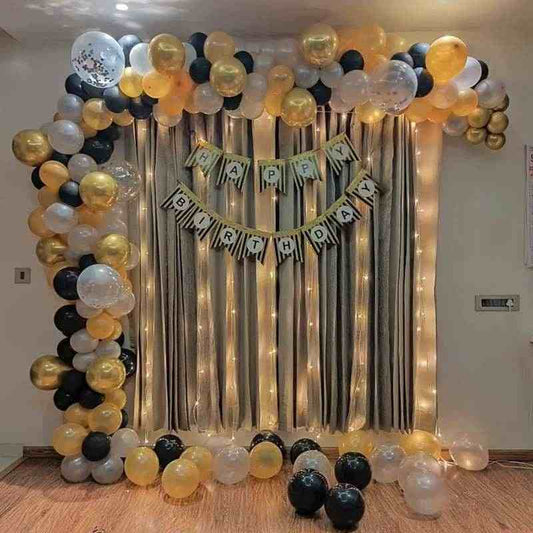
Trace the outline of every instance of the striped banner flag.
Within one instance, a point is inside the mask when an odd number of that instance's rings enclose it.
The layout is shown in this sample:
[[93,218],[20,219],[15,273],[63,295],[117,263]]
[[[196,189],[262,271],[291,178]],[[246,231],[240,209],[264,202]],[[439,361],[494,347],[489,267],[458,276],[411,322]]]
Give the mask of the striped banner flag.
[[259,160],[258,163],[260,176],[259,191],[262,192],[268,187],[274,187],[286,195],[286,167],[284,159],[272,159],[270,160]]
[[303,240],[302,235],[298,232],[279,235],[275,235],[274,240],[276,259],[276,264],[279,265],[288,257],[292,257],[299,262],[303,262],[304,258],[303,253]]
[[224,153],[216,182],[217,187],[224,184],[228,181],[232,181],[241,192],[251,164],[251,158],[229,153]]
[[244,245],[245,238],[245,233],[244,231],[229,224],[228,223],[220,222],[214,230],[211,239],[211,247],[216,248],[225,247],[232,256],[237,256],[241,254],[242,248]]
[[291,157],[287,160],[294,181],[298,188],[302,188],[306,180],[310,179],[317,180],[322,180],[320,173],[317,151],[313,150],[314,151],[308,151]]
[[346,162],[357,161],[361,161],[347,135],[343,132],[326,142],[323,148],[330,165],[337,175],[341,172],[343,166]]
[[340,241],[337,234],[337,227],[329,221],[327,217],[322,218],[324,219],[319,219],[309,227],[305,227],[302,231],[307,238],[315,253],[319,254],[325,245],[338,245]]
[[190,154],[185,163],[185,167],[192,167],[199,166],[205,175],[209,176],[211,172],[216,165],[223,153],[221,149],[206,141],[198,141],[194,149]]

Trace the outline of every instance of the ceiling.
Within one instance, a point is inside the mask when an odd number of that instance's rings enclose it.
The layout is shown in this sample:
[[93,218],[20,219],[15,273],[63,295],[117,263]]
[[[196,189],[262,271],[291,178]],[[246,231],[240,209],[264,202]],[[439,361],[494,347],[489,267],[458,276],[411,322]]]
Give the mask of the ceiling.
[[336,25],[361,25],[377,22],[388,31],[441,30],[460,30],[484,28],[513,27],[524,29],[533,18],[533,1],[529,0],[147,0],[117,0],[122,10],[117,9],[117,2],[109,0],[3,0],[0,5],[0,19],[2,28],[15,39],[24,43],[37,43],[57,41],[72,41],[77,35],[89,29],[99,29],[117,37],[125,33],[135,33],[144,38],[163,32],[170,32],[184,39],[193,31],[208,32],[219,28],[233,35],[247,38],[294,34],[311,22],[323,21]]

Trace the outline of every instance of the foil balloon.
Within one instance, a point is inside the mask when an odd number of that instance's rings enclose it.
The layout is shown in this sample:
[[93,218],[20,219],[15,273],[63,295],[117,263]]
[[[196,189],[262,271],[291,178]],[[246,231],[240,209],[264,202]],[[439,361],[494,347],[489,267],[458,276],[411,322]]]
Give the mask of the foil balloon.
[[14,137],[12,143],[12,151],[16,158],[23,163],[30,166],[37,166],[48,160],[52,155],[53,151],[46,134],[39,130],[32,130],[29,129],[18,132]]
[[37,388],[43,390],[50,390],[57,389],[61,384],[61,380],[63,375],[70,370],[69,366],[58,357],[50,355],[44,355],[35,360],[31,365],[30,374],[30,378],[33,385]]
[[124,365],[119,359],[104,357],[100,357],[89,366],[87,371],[86,378],[88,384],[93,390],[104,394],[118,389],[123,385],[126,378],[126,371]]

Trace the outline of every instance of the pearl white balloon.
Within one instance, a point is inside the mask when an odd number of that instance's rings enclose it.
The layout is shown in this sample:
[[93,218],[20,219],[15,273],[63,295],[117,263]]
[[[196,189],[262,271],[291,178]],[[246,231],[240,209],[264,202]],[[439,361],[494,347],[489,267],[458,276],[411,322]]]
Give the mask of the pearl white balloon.
[[325,476],[331,486],[335,480],[333,468],[328,458],[321,452],[317,450],[310,450],[300,454],[294,463],[293,468],[293,475],[302,470],[309,469],[316,470]]
[[104,221],[96,227],[98,237],[100,238],[110,234],[119,234],[128,237],[128,228],[125,222],[119,219],[108,221]]
[[73,367],[80,372],[86,372],[88,368],[98,357],[93,351],[88,353],[78,353],[73,357],[72,362]]
[[183,44],[185,51],[185,61],[184,66],[183,68],[187,71],[188,71],[191,64],[197,57],[197,56],[196,50],[190,43],[186,42],[181,43]]
[[339,63],[335,61],[320,70],[320,79],[325,86],[332,88],[338,87],[344,75],[343,69]]
[[414,470],[407,478],[405,489],[405,499],[408,506],[416,513],[428,516],[436,516],[440,514],[444,508],[447,502],[447,490],[443,479],[433,473],[428,471]]
[[79,483],[85,481],[91,473],[91,469],[92,463],[86,459],[82,454],[74,456],[68,456],[64,457],[61,463],[61,474],[65,480],[74,483]]
[[460,90],[472,87],[478,83],[482,75],[482,69],[481,65],[478,60],[474,58],[469,56],[463,69],[457,76],[452,79],[456,84]]
[[122,293],[118,301],[114,304],[106,309],[106,312],[115,318],[119,318],[130,313],[134,309],[136,302],[135,296],[132,291],[126,289],[122,291]]
[[127,202],[136,198],[139,194],[142,183],[142,178],[137,168],[132,164],[127,161],[119,161],[113,160],[102,165],[101,169],[112,176],[115,180],[118,186],[118,202]]
[[423,452],[419,452],[406,457],[402,460],[398,472],[398,481],[401,488],[405,491],[408,476],[415,470],[432,472],[435,476],[440,476],[442,472],[439,462],[432,456]]
[[87,305],[81,300],[77,300],[75,306],[76,304],[76,309],[79,315],[86,319],[91,318],[97,316],[103,312],[103,309],[99,309],[91,307]]
[[459,94],[459,90],[455,82],[453,80],[443,84],[436,84],[428,96],[430,103],[435,107],[441,109],[446,109],[452,106],[457,101]]
[[96,482],[100,484],[110,484],[115,483],[120,480],[124,471],[123,460],[117,455],[111,454],[102,460],[93,463],[91,471],[91,475]]
[[132,48],[129,58],[132,69],[140,75],[144,75],[148,73],[153,70],[153,67],[150,60],[149,55],[149,43],[139,43]]
[[69,247],[73,252],[85,255],[91,253],[91,252],[99,237],[97,230],[92,226],[85,224],[79,224],[72,228],[68,233],[67,239]]
[[300,63],[295,66],[293,70],[295,78],[295,82],[296,86],[303,88],[310,88],[318,82],[320,78],[320,71],[317,69],[305,63]]
[[140,260],[140,253],[139,249],[135,244],[130,242],[130,252],[127,263],[126,263],[125,267],[126,271],[129,271],[133,269],[139,264]]
[[96,171],[98,167],[97,164],[93,158],[87,155],[79,153],[72,156],[68,163],[68,168],[71,179],[79,183],[85,175],[91,172]]
[[475,90],[478,95],[478,103],[480,107],[487,108],[493,108],[499,105],[505,97],[506,91],[504,83],[498,80],[488,78],[482,81],[476,86]]
[[469,126],[467,118],[464,116],[458,116],[451,114],[443,126],[443,130],[447,135],[452,136],[462,136]]
[[298,61],[299,57],[299,49],[298,44],[296,40],[291,38],[285,38],[278,40],[275,44],[275,60],[276,64],[287,65],[285,66],[294,67]]
[[88,305],[95,308],[105,308],[114,305],[119,299],[121,295],[123,285],[120,276],[116,270],[106,265],[100,264],[96,264],[88,267],[82,271],[78,278],[77,285],[78,294],[81,300]]
[[74,208],[66,204],[59,202],[55,202],[46,209],[43,216],[43,220],[46,227],[55,233],[63,234],[68,232],[78,224],[78,214]]
[[120,457],[126,457],[129,450],[136,448],[140,446],[140,439],[136,431],[130,428],[124,428],[117,430],[111,438],[111,453]]
[[264,110],[264,101],[260,100],[256,101],[250,100],[245,96],[242,100],[240,106],[240,110],[243,116],[244,117],[250,120],[254,120],[262,115]]
[[249,472],[250,462],[249,453],[245,448],[233,445],[230,445],[220,450],[213,460],[213,475],[216,480],[224,484],[229,485],[238,483],[246,478]]
[[363,70],[353,70],[344,75],[339,84],[338,93],[343,102],[354,107],[361,105],[367,102],[369,98],[369,77]]
[[273,67],[274,63],[274,57],[272,53],[262,52],[254,57],[254,72],[266,75],[271,68]]
[[98,345],[98,339],[93,338],[88,332],[86,327],[75,332],[70,338],[70,344],[73,350],[79,353],[83,353],[83,354],[94,351]]
[[112,340],[101,340],[98,345],[94,353],[99,357],[118,358],[121,354],[121,347],[116,341]]
[[352,110],[354,106],[350,104],[345,102],[340,96],[339,90],[333,90],[329,103],[331,110],[337,113],[346,113]]
[[454,440],[449,450],[451,457],[455,464],[461,468],[472,471],[479,471],[483,470],[488,466],[489,458],[488,449],[472,435],[462,434]]
[[265,98],[267,91],[267,81],[265,76],[256,72],[251,72],[253,73],[248,74],[246,80],[246,84],[243,93],[243,97],[249,100],[254,102],[261,101]]
[[222,108],[223,102],[223,97],[216,92],[209,82],[207,82],[196,86],[193,96],[195,104],[199,110],[201,112],[205,114],[214,114]]
[[390,60],[379,67],[371,73],[369,89],[369,99],[375,106],[386,112],[396,112],[406,108],[412,101],[415,97],[418,84],[417,76],[412,68],[404,62],[396,60]]
[[47,132],[48,137],[50,144],[54,150],[64,154],[75,154],[81,150],[85,141],[85,138],[82,130],[76,123],[69,120],[59,120],[51,124]]
[[62,119],[69,120],[75,122],[79,122],[81,121],[84,102],[80,97],[73,94],[66,94],[61,96],[58,102],[57,109],[58,113],[61,115]]
[[402,461],[406,456],[405,452],[398,444],[383,444],[374,450],[370,457],[373,477],[377,482],[384,483],[392,483],[398,480],[399,468]]

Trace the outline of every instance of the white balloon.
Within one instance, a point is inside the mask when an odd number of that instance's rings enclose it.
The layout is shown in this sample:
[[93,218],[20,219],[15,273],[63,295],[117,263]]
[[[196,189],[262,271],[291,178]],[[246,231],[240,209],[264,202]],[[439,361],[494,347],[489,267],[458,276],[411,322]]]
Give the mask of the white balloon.
[[488,466],[489,460],[489,456],[488,449],[472,435],[466,434],[462,434],[455,439],[449,450],[452,460],[461,468],[472,471],[479,471],[483,470]]
[[88,319],[97,316],[103,312],[103,309],[99,309],[91,307],[87,305],[81,300],[77,300],[75,306],[76,304],[76,310],[81,317]]
[[82,117],[82,112],[84,104],[83,100],[80,97],[73,94],[65,94],[58,100],[57,110],[63,119],[69,120],[75,122],[80,122]]
[[345,102],[340,96],[339,90],[333,90],[329,103],[331,110],[337,113],[346,113],[352,110],[354,106],[350,104]]
[[401,488],[405,491],[408,476],[415,470],[432,472],[435,476],[440,476],[442,471],[439,462],[432,456],[423,452],[418,452],[414,454],[406,457],[401,462],[398,473],[398,481]]
[[105,308],[114,305],[120,298],[123,286],[121,278],[117,271],[106,265],[100,264],[96,264],[88,267],[82,271],[78,278],[77,285],[78,296],[88,305],[95,308]]
[[115,341],[111,340],[101,340],[98,344],[97,349],[96,347],[95,353],[98,357],[102,357],[117,358],[121,355],[121,348],[119,344]]
[[454,136],[461,136],[468,129],[469,125],[466,116],[458,116],[451,114],[443,126],[443,130],[447,135]]
[[123,290],[119,300],[113,305],[107,308],[106,312],[115,318],[119,318],[130,313],[134,309],[136,302],[135,296],[132,291],[128,290]]
[[78,153],[71,157],[68,163],[68,168],[71,179],[79,183],[85,175],[91,172],[96,171],[98,167],[97,164],[92,157],[84,154]]
[[265,76],[256,72],[251,72],[253,73],[248,74],[246,80],[246,84],[243,93],[243,99],[245,98],[249,100],[255,102],[264,100],[267,92],[267,81]]
[[96,482],[100,484],[110,484],[115,483],[120,480],[124,471],[123,460],[117,455],[110,454],[105,459],[92,463],[91,475]]
[[126,271],[129,271],[133,269],[139,264],[140,260],[140,253],[139,249],[135,244],[130,242],[130,252],[127,263],[126,263],[125,267]]
[[458,100],[459,90],[455,82],[453,80],[443,84],[436,84],[430,93],[428,99],[433,106],[440,109],[446,109],[452,106]]
[[149,55],[149,43],[139,43],[132,48],[129,58],[132,69],[140,75],[144,75],[148,73],[153,70],[153,67],[150,60]]
[[118,198],[118,202],[127,202],[136,198],[139,194],[142,183],[142,178],[137,168],[132,164],[126,161],[117,161],[113,160],[102,165],[101,169],[112,176],[117,183],[119,189]]
[[240,107],[241,112],[243,116],[248,119],[253,120],[261,116],[264,110],[264,100],[253,101],[244,96],[241,102]]
[[296,40],[291,38],[285,38],[281,39],[275,43],[275,58],[276,64],[280,64],[285,65],[291,67],[295,66],[299,58],[299,49],[298,44]]
[[319,81],[320,77],[320,71],[317,69],[305,63],[300,63],[295,66],[293,70],[295,78],[295,83],[298,87],[305,88],[309,88],[315,85]]
[[335,88],[338,87],[344,75],[343,69],[339,63],[335,61],[320,70],[320,78],[324,85],[331,88]]
[[111,438],[111,453],[120,457],[126,457],[129,450],[136,448],[140,445],[140,439],[136,431],[130,428],[124,428],[117,430]]
[[75,154],[81,150],[85,141],[85,138],[82,130],[77,124],[69,120],[59,120],[51,124],[47,132],[48,138],[51,146],[57,151],[61,153],[70,155]]
[[295,474],[301,470],[310,469],[316,470],[325,476],[330,486],[334,483],[335,478],[333,468],[328,458],[321,452],[317,450],[310,450],[300,454],[294,463],[293,468],[293,474]]
[[215,479],[223,484],[230,485],[238,483],[246,478],[248,474],[250,465],[250,460],[248,451],[245,448],[231,445],[222,449],[215,457],[213,463],[213,474]]
[[104,221],[96,227],[98,237],[103,237],[110,234],[119,234],[128,237],[128,228],[125,222],[119,219],[108,221]]
[[352,70],[344,75],[339,84],[338,93],[342,101],[354,107],[361,105],[367,102],[369,97],[369,77],[363,70]]
[[463,69],[457,76],[452,79],[456,84],[460,90],[473,87],[480,79],[482,75],[482,69],[481,65],[478,60],[474,58],[469,56]]
[[48,207],[44,213],[43,218],[44,223],[49,230],[60,234],[67,233],[78,224],[78,214],[74,208],[66,204],[59,202],[55,202]]
[[396,60],[390,60],[372,72],[370,77],[369,94],[370,101],[377,107],[387,112],[397,112],[408,107],[416,95],[418,83],[417,77],[413,69],[404,62]]
[[88,368],[98,357],[93,351],[88,353],[78,353],[73,357],[72,362],[73,367],[80,372],[86,372]]
[[98,233],[95,228],[87,224],[79,224],[72,228],[68,233],[68,237],[67,237],[69,248],[74,252],[83,255],[90,254],[98,239]]
[[183,44],[185,51],[185,60],[184,67],[182,67],[188,71],[191,64],[197,57],[196,49],[190,44],[191,43],[186,42],[181,43]]
[[82,454],[74,456],[68,456],[64,457],[61,463],[61,474],[65,480],[74,483],[79,483],[84,481],[90,476],[92,463],[86,459]]
[[266,75],[271,68],[274,64],[274,57],[272,53],[261,52],[256,56],[254,58],[254,72]]
[[442,478],[429,471],[414,470],[407,478],[405,489],[405,499],[408,506],[415,512],[422,515],[431,516],[436,516],[440,514],[444,508],[447,502],[447,492],[445,484]]
[[398,478],[400,465],[402,461],[406,456],[405,450],[396,444],[383,444],[374,450],[370,458],[372,469],[373,478],[378,482],[383,483],[394,483]]
[[506,94],[506,89],[504,83],[501,81],[489,78],[482,81],[476,86],[475,90],[478,95],[478,103],[480,107],[491,109],[498,106],[503,100]]
[[70,344],[73,350],[79,353],[85,354],[94,351],[98,345],[98,339],[93,338],[88,332],[86,327],[75,332],[70,338]]
[[193,95],[195,104],[198,107],[199,111],[205,114],[214,114],[222,108],[223,102],[223,97],[216,92],[209,82],[207,82],[197,86],[194,91]]

